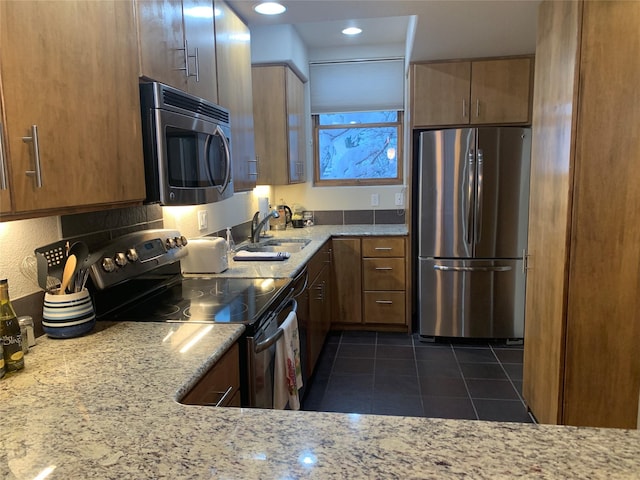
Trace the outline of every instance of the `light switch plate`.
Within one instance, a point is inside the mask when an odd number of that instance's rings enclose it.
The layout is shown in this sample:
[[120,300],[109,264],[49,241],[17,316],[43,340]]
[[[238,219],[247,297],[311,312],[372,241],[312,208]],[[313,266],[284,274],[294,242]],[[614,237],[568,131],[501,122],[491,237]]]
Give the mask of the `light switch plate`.
[[404,200],[404,196],[402,192],[400,192],[395,194],[395,206],[403,206]]
[[371,206],[378,206],[379,204],[379,195],[378,193],[374,193],[372,194],[371,195]]

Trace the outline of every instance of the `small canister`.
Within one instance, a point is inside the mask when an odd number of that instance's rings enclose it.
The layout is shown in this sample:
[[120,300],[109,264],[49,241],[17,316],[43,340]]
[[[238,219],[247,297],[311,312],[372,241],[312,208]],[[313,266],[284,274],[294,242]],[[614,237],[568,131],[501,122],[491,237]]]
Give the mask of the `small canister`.
[[31,316],[20,316],[18,320],[20,327],[23,340],[22,344],[23,352],[27,353],[29,348],[35,346],[36,344],[34,326],[33,320]]

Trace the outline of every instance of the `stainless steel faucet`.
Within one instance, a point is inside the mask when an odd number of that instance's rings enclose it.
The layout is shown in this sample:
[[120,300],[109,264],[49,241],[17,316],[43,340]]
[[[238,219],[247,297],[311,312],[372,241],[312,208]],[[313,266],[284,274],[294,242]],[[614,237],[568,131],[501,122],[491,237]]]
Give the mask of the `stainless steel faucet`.
[[275,218],[279,218],[279,214],[277,210],[272,210],[265,218],[258,222],[258,219],[260,212],[258,211],[254,214],[251,225],[251,243],[258,243],[259,239],[260,233],[265,224],[271,217]]

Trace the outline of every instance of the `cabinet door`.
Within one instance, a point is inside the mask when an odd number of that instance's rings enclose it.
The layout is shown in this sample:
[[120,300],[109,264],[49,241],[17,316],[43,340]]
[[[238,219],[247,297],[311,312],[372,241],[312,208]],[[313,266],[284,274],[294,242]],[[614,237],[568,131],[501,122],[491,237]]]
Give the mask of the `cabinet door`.
[[237,343],[231,347],[182,399],[181,403],[190,405],[225,406],[239,406],[239,390],[240,384],[239,361],[239,348]]
[[288,146],[286,112],[286,101],[284,88],[285,82],[285,68],[281,66],[253,66],[252,71],[252,82],[255,137],[255,149],[258,162],[258,184],[288,184]]
[[363,258],[363,286],[365,291],[372,290],[405,290],[405,258]]
[[362,270],[361,263],[361,242],[359,238],[332,238],[334,260],[333,265],[334,276],[332,285],[334,298],[333,304],[334,308],[333,322],[358,324],[362,323],[362,311],[361,307],[362,285],[361,274]]
[[531,83],[532,62],[530,58],[479,61],[472,62],[471,83],[471,124],[481,124],[529,123],[530,119]]
[[307,355],[309,366],[309,372],[313,371],[324,343],[328,329],[326,326],[326,309],[328,304],[327,297],[328,290],[327,279],[327,270],[325,267],[308,288],[308,320],[307,343]]
[[442,62],[444,63],[413,64],[413,73],[411,99],[412,109],[412,122],[415,127],[421,127],[455,125],[461,125],[469,123],[469,107],[471,66],[470,62]]
[[192,94],[210,101],[214,103],[218,102],[217,80],[216,71],[216,40],[214,34],[214,24],[213,5],[211,0],[183,0],[182,10],[189,68],[189,76],[187,80],[187,91]]
[[305,138],[304,111],[304,84],[294,72],[287,68],[286,71],[286,78],[287,118],[289,161],[289,183],[300,183],[306,180],[305,170],[306,146]]
[[[115,0],[96,2],[79,1],[49,2],[29,1],[0,3],[0,32],[2,51],[0,62],[6,124],[6,144],[16,213],[122,202],[141,201],[145,196],[136,54],[136,41],[134,12],[131,3]],[[34,143],[23,141],[23,137],[31,137],[34,124],[38,134],[41,187],[37,186],[35,177],[25,172],[37,170]]]
[[249,38],[249,31],[247,27],[224,2],[216,2],[215,6],[219,13],[215,20],[217,69],[218,81],[218,103],[230,111],[231,119],[232,145],[231,149],[233,168],[234,191],[238,192],[251,190],[256,186],[257,172],[254,133],[251,56]]
[[183,91],[187,91],[186,63],[182,4],[181,0],[136,0],[138,18],[140,75],[153,80],[170,85]]

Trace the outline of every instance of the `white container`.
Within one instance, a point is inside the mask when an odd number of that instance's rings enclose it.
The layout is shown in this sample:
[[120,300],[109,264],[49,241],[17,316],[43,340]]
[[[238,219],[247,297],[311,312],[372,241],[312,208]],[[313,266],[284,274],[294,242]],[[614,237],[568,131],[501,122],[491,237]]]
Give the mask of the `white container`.
[[44,332],[50,337],[57,338],[68,338],[77,337],[86,334],[94,328],[96,320],[95,313],[91,297],[87,289],[78,292],[69,294],[45,293],[43,311],[43,317],[42,324]]
[[181,272],[184,274],[220,273],[228,269],[227,243],[223,238],[217,237],[208,237],[206,238],[189,239],[187,246],[188,255],[180,260],[181,264]]

